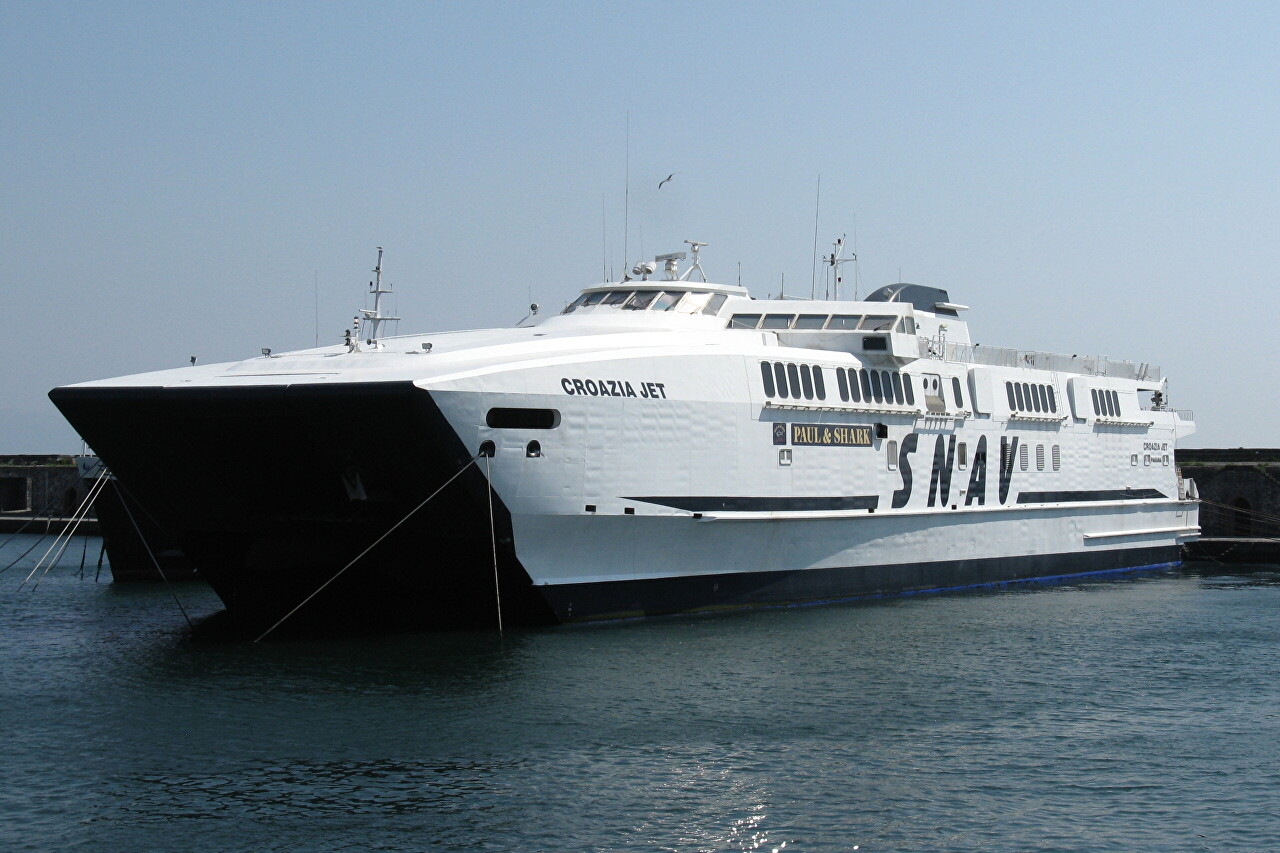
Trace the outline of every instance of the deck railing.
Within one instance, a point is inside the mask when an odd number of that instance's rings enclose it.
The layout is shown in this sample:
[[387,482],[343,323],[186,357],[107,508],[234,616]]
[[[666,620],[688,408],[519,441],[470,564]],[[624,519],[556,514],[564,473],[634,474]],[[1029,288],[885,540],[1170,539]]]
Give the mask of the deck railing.
[[1024,367],[1085,375],[1103,376],[1144,381],[1158,381],[1163,377],[1161,368],[1155,365],[1114,360],[1099,356],[1066,355],[1001,347],[953,343],[919,337],[921,356],[963,363],[1010,367]]

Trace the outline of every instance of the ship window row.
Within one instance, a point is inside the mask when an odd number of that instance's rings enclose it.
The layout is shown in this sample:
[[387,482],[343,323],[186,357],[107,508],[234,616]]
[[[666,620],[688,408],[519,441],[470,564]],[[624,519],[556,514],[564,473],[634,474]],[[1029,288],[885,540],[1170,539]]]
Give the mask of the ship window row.
[[671,311],[688,314],[716,314],[727,299],[727,295],[700,291],[666,291],[655,289],[634,290],[620,290],[598,291],[581,295],[560,313],[565,314],[571,313],[580,308],[599,306],[615,307],[624,310],[635,310]]
[[1094,415],[1099,416],[1120,417],[1121,410],[1118,392],[1114,390],[1107,390],[1091,389],[1091,393]]
[[[1019,446],[1018,455],[1019,470],[1026,472],[1030,469],[1030,453],[1028,444],[1024,443]],[[1044,444],[1037,444],[1035,448],[1035,465],[1037,471],[1044,471],[1046,467],[1046,449]],[[1061,467],[1061,453],[1060,446],[1056,444],[1049,449],[1049,461],[1053,471],[1059,471]]]
[[822,367],[815,365],[775,362],[760,362],[761,376],[766,396],[772,397],[813,400],[811,399],[826,400],[825,378]]
[[1005,382],[1008,404],[1011,411],[1030,413],[1057,413],[1059,408],[1053,385],[1019,382]]
[[910,334],[915,334],[914,318],[895,315],[841,315],[811,314],[735,314],[730,319],[729,328],[740,329],[785,330],[815,330],[899,332]]
[[877,403],[888,403],[900,405],[915,405],[915,397],[910,375],[899,371],[850,368],[846,369],[836,368],[837,385],[841,400],[846,402]]

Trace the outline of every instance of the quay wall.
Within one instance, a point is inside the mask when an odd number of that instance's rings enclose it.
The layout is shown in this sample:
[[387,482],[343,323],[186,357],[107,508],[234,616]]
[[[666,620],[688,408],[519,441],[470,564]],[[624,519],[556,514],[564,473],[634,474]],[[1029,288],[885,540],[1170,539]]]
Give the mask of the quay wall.
[[[16,530],[38,519],[46,525],[59,526],[74,513],[88,493],[90,484],[82,480],[77,469],[75,457],[63,455],[0,455],[0,532]],[[96,522],[77,531],[86,534],[97,534],[97,527]],[[89,518],[95,518],[91,508]]]
[[1200,513],[1201,539],[1187,546],[1188,557],[1241,562],[1280,562],[1280,448],[1236,448],[1231,449],[1178,449],[1176,458],[1183,477],[1194,480],[1201,500]]

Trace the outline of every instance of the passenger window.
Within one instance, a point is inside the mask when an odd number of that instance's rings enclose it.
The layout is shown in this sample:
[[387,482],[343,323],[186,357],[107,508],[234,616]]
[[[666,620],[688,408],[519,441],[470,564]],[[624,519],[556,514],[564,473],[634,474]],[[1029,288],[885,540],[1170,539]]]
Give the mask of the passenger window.
[[865,372],[869,374],[872,397],[876,403],[884,403],[883,390],[881,382],[881,372],[877,370],[870,370]]
[[1010,410],[1014,410],[1018,409],[1016,401],[1013,383],[1005,381],[1008,403]]
[[711,297],[706,307],[701,313],[711,315],[716,315],[727,300],[727,294],[716,294]]
[[869,403],[873,401],[872,388],[870,378],[870,374],[875,372],[863,369],[859,371],[859,377],[862,393],[863,401]]
[[738,314],[732,316],[729,324],[729,328],[733,328],[754,329],[759,323],[762,315],[756,314]]
[[799,315],[796,320],[793,326],[794,329],[819,330],[823,328],[827,319],[827,315]]
[[841,401],[848,402],[849,398],[849,387],[845,370],[837,368],[835,371],[837,379],[838,390]]
[[1056,395],[1052,386],[1047,386],[1047,393],[1050,411],[1054,413],[1057,413]]
[[770,364],[766,362],[760,362],[763,385],[766,396],[772,397],[775,396],[775,387],[772,368]]
[[915,406],[915,398],[913,388],[913,382],[910,374],[903,374],[902,378],[905,395],[906,403],[911,406]]
[[1037,386],[1027,384],[1026,388],[1026,392],[1030,400],[1033,410],[1038,413],[1042,412],[1042,407],[1039,395],[1037,392]]
[[813,373],[813,379],[815,391],[815,395],[818,400],[825,400],[825,382],[821,366],[815,366],[812,367]]
[[1099,416],[1101,413],[1099,403],[1099,398],[1097,389],[1090,389],[1091,393],[1094,416]]
[[793,398],[799,399],[801,395],[801,386],[799,374],[796,364],[792,363],[787,363],[787,370],[788,382],[791,392]]
[[606,294],[602,304],[611,306],[620,304],[626,301],[632,295],[630,291],[611,291]]
[[790,328],[791,324],[794,319],[794,315],[770,314],[765,316],[760,328],[777,330]]
[[894,398],[896,403],[900,405],[904,404],[904,394],[901,374],[895,371],[891,374]]
[[1021,383],[1013,383],[1013,386],[1016,399],[1016,409],[1019,411],[1024,411],[1030,408],[1026,406]]
[[806,364],[800,366],[800,375],[804,398],[810,401],[814,396],[814,392],[810,366]]
[[852,368],[848,370],[851,399],[855,402],[861,402],[862,398],[859,382],[858,370]]
[[788,387],[788,383],[785,368],[782,363],[774,363],[773,367],[776,384],[780,397],[785,398],[789,396],[798,396],[798,394],[789,394]]
[[953,390],[957,408],[963,408],[964,404],[962,394],[961,384],[959,378],[953,377],[952,380]]

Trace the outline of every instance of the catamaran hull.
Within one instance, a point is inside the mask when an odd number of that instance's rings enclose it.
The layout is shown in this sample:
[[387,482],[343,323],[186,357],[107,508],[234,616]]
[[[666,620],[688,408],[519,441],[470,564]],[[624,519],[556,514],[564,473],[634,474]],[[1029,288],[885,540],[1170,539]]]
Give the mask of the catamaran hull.
[[481,455],[480,431],[460,431],[453,404],[439,405],[433,394],[408,382],[200,388],[74,387],[55,389],[50,397],[102,458],[135,503],[178,542],[233,615],[251,626],[268,627],[289,614],[289,627],[341,631],[369,627],[491,627],[495,624],[577,622],[837,600],[1169,566],[1179,562],[1178,531],[1187,530],[1194,507],[1187,502],[1128,499],[1081,504],[876,513],[874,508],[832,512],[705,513],[677,510],[637,497],[630,512],[538,512],[536,500],[505,501],[489,457]]

